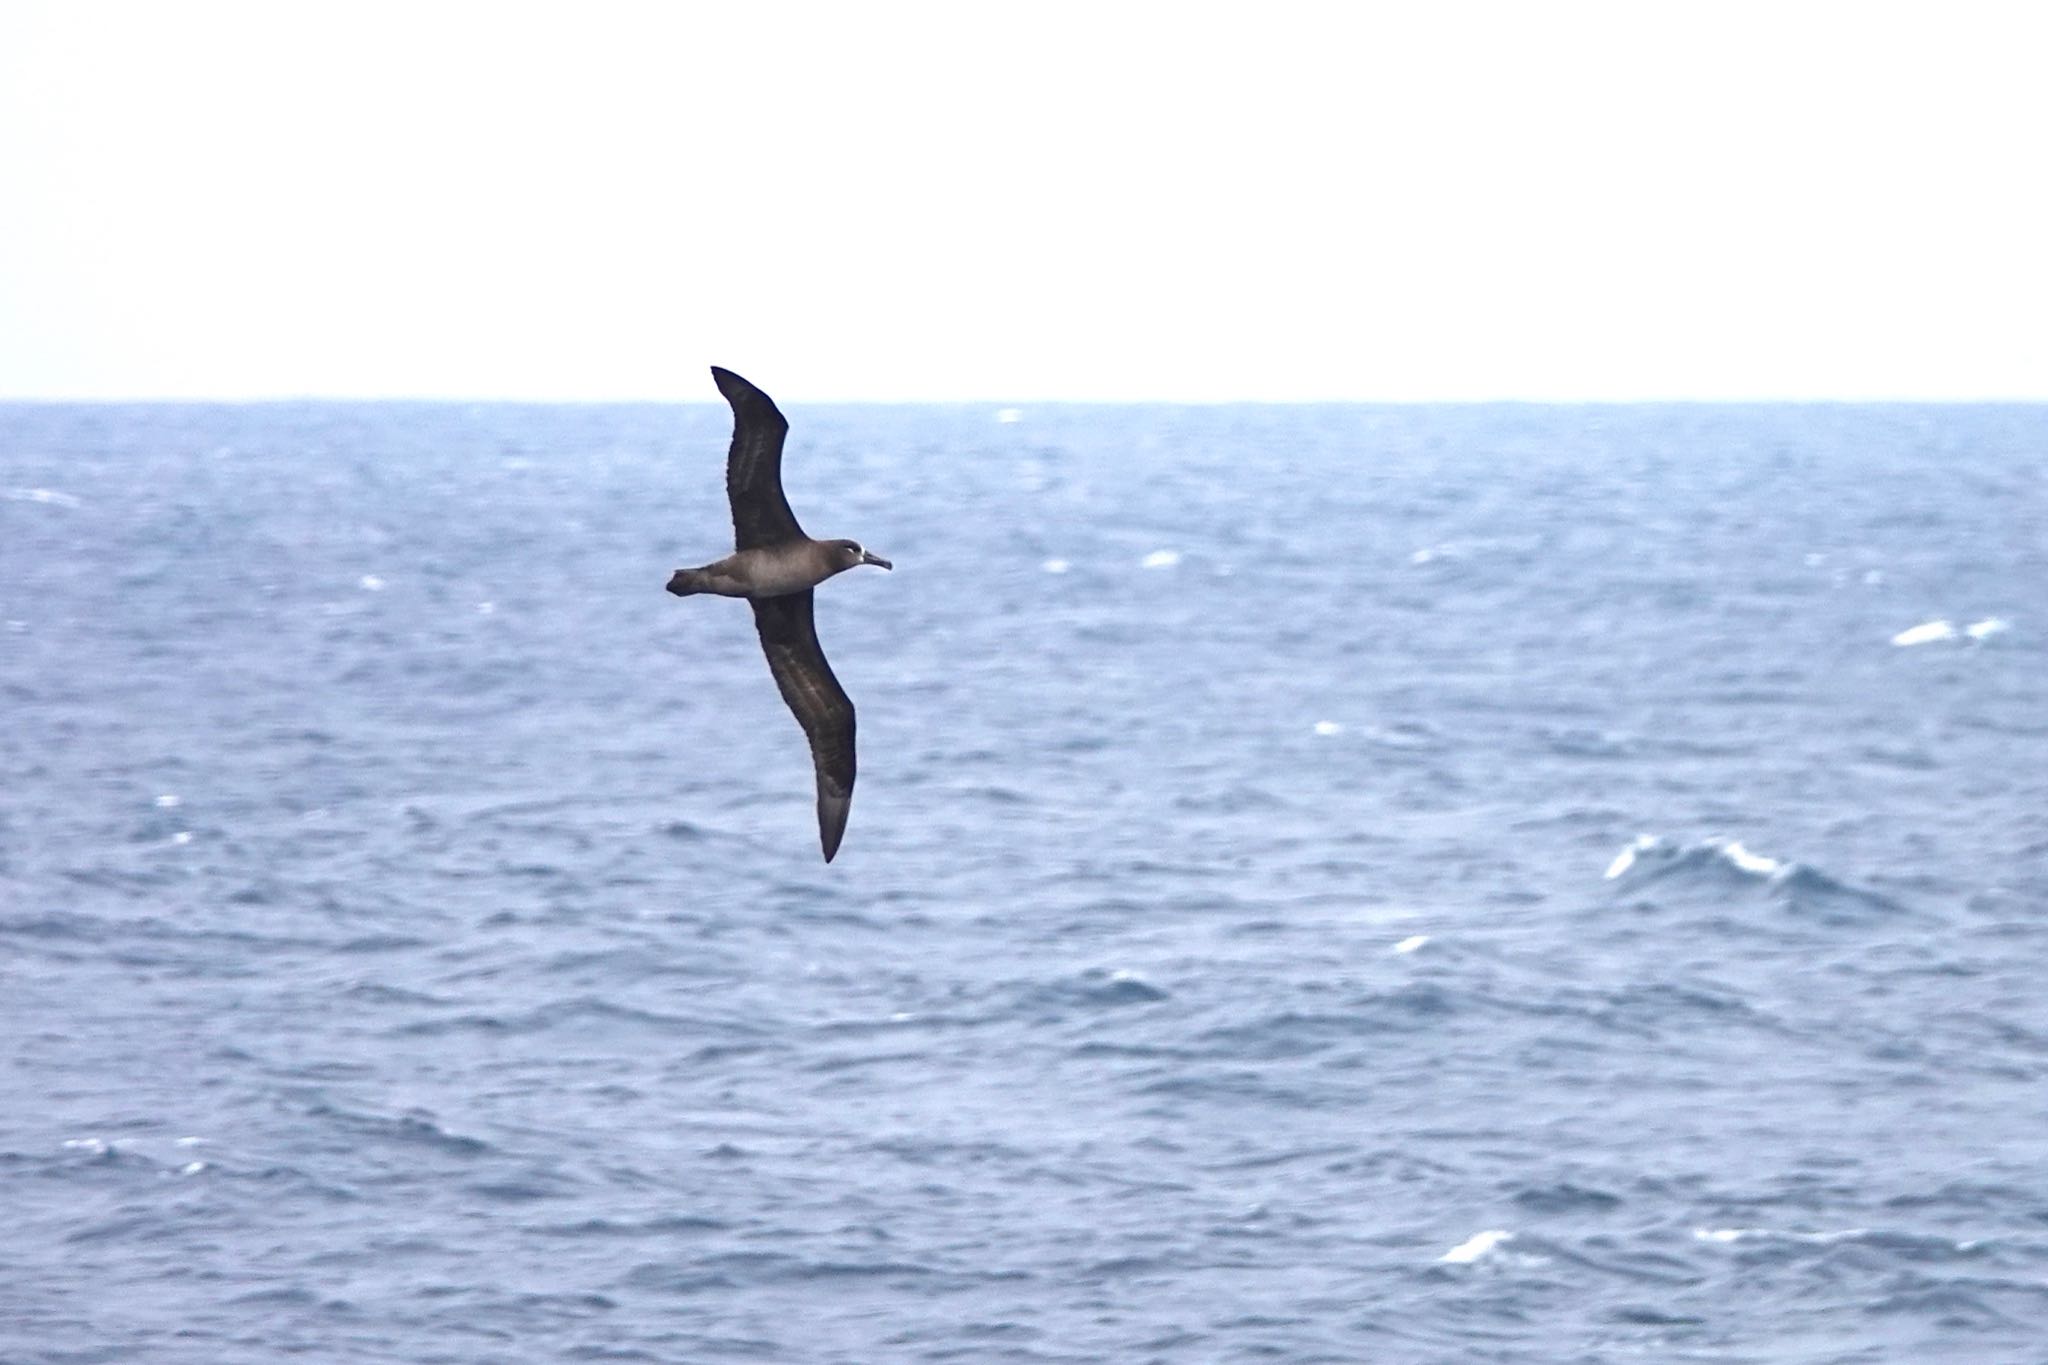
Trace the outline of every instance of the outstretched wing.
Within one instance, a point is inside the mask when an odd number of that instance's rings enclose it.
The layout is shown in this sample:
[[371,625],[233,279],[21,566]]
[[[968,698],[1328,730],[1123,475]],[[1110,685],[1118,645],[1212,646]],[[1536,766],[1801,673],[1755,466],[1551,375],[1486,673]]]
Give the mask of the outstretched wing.
[[736,535],[736,549],[744,550],[806,538],[787,502],[781,485],[781,458],[788,424],[771,399],[744,378],[722,368],[711,368],[716,384],[734,411],[734,430],[728,458],[728,492]]
[[786,595],[751,600],[761,641],[778,688],[809,739],[816,773],[818,814],[823,854],[829,864],[839,847],[848,815],[856,774],[855,709],[825,660],[815,631],[812,590]]

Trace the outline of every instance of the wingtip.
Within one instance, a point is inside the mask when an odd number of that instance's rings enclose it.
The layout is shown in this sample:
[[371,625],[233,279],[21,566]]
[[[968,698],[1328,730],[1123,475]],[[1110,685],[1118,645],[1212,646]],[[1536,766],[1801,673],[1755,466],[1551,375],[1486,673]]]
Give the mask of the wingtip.
[[749,415],[771,415],[780,421],[781,415],[767,394],[744,377],[722,367],[712,365],[711,372],[718,390],[734,408],[736,412],[743,412]]
[[850,807],[850,797],[834,797],[821,792],[818,804],[821,846],[826,864],[832,862],[841,845]]

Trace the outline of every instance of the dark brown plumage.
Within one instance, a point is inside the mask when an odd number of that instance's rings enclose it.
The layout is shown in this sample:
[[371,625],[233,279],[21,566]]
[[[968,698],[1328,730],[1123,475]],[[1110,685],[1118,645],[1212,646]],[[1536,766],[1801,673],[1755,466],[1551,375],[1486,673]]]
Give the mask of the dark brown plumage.
[[735,530],[736,548],[741,551],[808,539],[791,511],[781,485],[781,456],[788,428],[787,421],[766,394],[740,376],[718,367],[711,367],[715,383],[734,411],[734,429],[727,462],[727,488]]
[[676,570],[667,586],[676,595],[712,594],[749,599],[762,645],[781,695],[807,735],[814,761],[821,846],[827,863],[835,856],[843,836],[856,774],[855,709],[827,663],[815,632],[812,589],[827,578],[861,564],[894,567],[852,540],[812,540],[803,532],[783,494],[779,467],[788,423],[766,394],[734,373],[713,366],[713,377],[734,411],[734,430],[727,463],[727,485],[735,532],[736,553],[707,566]]
[[815,631],[813,612],[814,592],[809,591],[752,600],[758,634],[780,693],[806,734],[813,754],[817,791],[817,810],[822,850],[828,863],[834,858],[842,839],[857,771],[855,709],[825,659]]

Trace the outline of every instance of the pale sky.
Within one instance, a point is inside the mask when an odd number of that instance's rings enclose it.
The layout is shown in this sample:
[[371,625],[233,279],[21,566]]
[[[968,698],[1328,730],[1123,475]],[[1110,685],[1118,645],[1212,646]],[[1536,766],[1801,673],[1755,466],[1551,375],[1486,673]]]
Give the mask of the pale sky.
[[0,397],[714,398],[704,366],[737,368],[785,400],[2048,398],[2048,6],[1939,3],[1316,4],[630,3],[0,3]]

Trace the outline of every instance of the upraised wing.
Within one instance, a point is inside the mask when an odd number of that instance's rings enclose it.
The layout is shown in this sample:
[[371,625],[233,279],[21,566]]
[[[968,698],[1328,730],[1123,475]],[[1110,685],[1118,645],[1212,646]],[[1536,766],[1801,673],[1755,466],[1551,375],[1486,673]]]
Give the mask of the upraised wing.
[[711,367],[714,380],[734,411],[734,430],[728,458],[728,493],[734,523],[737,549],[744,550],[806,538],[786,500],[781,483],[780,464],[788,423],[768,396],[742,377],[718,367]]
[[762,644],[778,688],[809,739],[816,774],[818,819],[824,859],[829,863],[839,847],[848,816],[856,774],[855,709],[825,659],[815,631],[812,590],[788,595],[751,599]]

